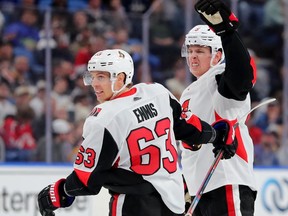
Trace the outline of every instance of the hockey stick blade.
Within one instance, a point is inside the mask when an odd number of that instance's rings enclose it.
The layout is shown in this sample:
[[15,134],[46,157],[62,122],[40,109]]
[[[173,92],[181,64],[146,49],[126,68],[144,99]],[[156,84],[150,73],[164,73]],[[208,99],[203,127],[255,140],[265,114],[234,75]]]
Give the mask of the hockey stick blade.
[[[192,216],[193,213],[196,207],[200,200],[203,193],[215,170],[223,155],[224,151],[222,149],[217,155],[214,160],[207,173],[203,181],[188,210],[185,216]],[[247,116],[256,109],[269,103],[276,101],[275,97],[262,102],[253,108],[247,113],[240,118],[234,125],[234,130],[237,126],[238,128],[239,123],[246,119]]]

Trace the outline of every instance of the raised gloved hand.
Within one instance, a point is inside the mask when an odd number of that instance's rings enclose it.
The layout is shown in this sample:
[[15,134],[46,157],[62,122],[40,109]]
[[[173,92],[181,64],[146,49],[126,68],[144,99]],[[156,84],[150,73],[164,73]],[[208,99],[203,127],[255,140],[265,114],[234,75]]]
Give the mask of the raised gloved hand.
[[224,3],[220,0],[199,0],[195,5],[195,10],[199,13],[201,18],[216,34],[220,36],[228,32],[234,31],[238,28],[239,24],[238,18],[231,11],[229,7]]
[[64,190],[64,186],[66,179],[61,179],[59,180],[53,184],[49,185],[43,189],[42,189],[38,195],[38,202],[39,210],[42,216],[54,216],[55,214],[53,211],[61,207],[63,208],[68,207],[72,204],[75,199],[75,197],[71,197],[66,194]]
[[233,126],[231,122],[225,119],[220,119],[222,120],[215,121],[212,125],[212,126],[216,131],[216,137],[214,141],[213,142],[214,149],[213,150],[215,157],[219,152],[221,150],[225,151],[223,153],[222,159],[228,159],[234,156],[236,152],[238,145],[237,141],[235,138],[235,131]]

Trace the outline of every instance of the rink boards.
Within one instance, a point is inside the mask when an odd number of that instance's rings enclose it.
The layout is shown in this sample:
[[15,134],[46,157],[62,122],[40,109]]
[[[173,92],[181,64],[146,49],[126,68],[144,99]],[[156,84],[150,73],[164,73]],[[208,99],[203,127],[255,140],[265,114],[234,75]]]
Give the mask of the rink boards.
[[[72,164],[62,165],[43,165],[39,164],[35,165],[17,164],[0,164],[0,216],[40,216],[36,202],[38,192],[47,185],[63,177],[67,176],[72,171]],[[257,167],[255,169],[257,180],[259,190],[256,203],[255,216],[277,216],[288,215],[288,167],[284,168],[263,168]],[[82,197],[78,197],[72,206],[66,209],[60,209],[56,211],[56,216],[103,216],[108,215],[108,211],[109,195],[104,188],[97,196]]]

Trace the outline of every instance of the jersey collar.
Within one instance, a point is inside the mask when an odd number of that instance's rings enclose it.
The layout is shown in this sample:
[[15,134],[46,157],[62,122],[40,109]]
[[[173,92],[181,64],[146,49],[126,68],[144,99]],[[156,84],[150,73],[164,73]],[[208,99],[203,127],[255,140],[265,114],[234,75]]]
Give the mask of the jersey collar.
[[121,94],[117,95],[114,99],[121,98],[128,96],[130,96],[136,93],[137,89],[134,87],[129,90]]

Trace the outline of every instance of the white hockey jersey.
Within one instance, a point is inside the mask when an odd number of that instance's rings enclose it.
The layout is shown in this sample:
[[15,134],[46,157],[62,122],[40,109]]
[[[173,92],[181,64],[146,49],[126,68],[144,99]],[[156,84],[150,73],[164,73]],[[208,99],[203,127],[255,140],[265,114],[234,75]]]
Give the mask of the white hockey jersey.
[[[211,124],[215,121],[221,118],[224,118],[237,121],[250,110],[250,100],[249,93],[244,101],[225,98],[218,91],[218,86],[215,77],[216,74],[222,73],[225,69],[225,64],[221,64],[212,68],[186,88],[181,97],[180,101],[183,111],[185,111],[187,118],[185,119],[189,119],[191,113],[195,114],[200,118]],[[242,121],[235,130],[236,135],[238,142],[238,148],[235,156],[228,160],[221,160],[210,180],[206,188],[204,193],[228,184],[247,185],[256,191],[256,185],[253,170],[253,144],[248,132],[246,125]],[[207,172],[215,159],[212,151],[213,147],[212,145],[202,145],[199,151],[191,151],[184,148],[182,152],[182,162],[183,172],[190,195],[195,196]]]
[[[87,189],[92,191],[94,186],[99,188],[107,183],[104,176],[112,168],[126,170],[130,173],[135,173],[141,176],[147,181],[151,183],[161,196],[164,202],[171,211],[179,214],[184,212],[184,188],[182,174],[178,166],[178,160],[177,149],[173,127],[175,121],[180,120],[181,108],[179,103],[166,88],[159,84],[139,84],[112,100],[96,106],[89,117],[86,120],[83,129],[83,142],[79,150],[74,167],[74,172],[67,178],[66,189],[69,194],[78,195],[73,193],[77,190],[81,193]],[[178,136],[185,138],[185,136],[193,137],[197,128],[184,125],[184,127],[177,132]],[[171,98],[176,102],[179,115],[175,117],[175,111],[170,102]],[[109,182],[117,181],[121,181],[118,179],[109,178]],[[82,183],[88,188],[84,189],[79,187]],[[209,132],[206,140],[210,140],[211,136]],[[200,137],[198,133],[195,142]],[[187,135],[178,135],[183,133]],[[187,124],[185,120],[181,120]],[[99,189],[95,189],[96,193]],[[212,127],[206,123],[210,128]]]

